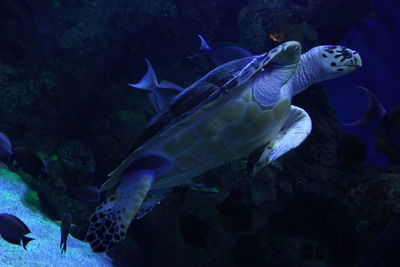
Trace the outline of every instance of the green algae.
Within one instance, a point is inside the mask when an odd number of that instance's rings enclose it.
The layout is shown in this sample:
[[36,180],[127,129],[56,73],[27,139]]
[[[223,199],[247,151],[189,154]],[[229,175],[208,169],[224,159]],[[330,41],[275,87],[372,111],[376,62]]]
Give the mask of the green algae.
[[[5,200],[17,200],[16,197],[19,194],[23,194],[22,202],[31,209],[39,211],[40,207],[38,196],[36,192],[32,190],[18,186],[22,180],[20,176],[6,169],[0,169],[0,176],[1,178],[0,183],[4,181],[17,187],[9,188],[5,190],[0,191],[0,199]],[[20,190],[15,190],[17,188]]]
[[40,204],[38,196],[36,192],[32,190],[28,190],[23,196],[23,198],[22,200],[24,205],[36,211],[40,211]]

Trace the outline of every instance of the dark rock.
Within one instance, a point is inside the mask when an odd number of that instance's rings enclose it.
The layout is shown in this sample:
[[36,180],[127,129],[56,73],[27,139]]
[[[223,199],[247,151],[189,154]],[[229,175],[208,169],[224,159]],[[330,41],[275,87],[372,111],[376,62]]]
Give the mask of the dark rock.
[[[317,43],[337,43],[350,26],[360,18],[370,15],[369,1],[316,1],[209,0],[194,2],[183,0],[131,1],[19,1],[5,0],[0,5],[2,41],[0,45],[0,98],[1,130],[6,132],[15,144],[28,146],[53,158],[49,165],[50,180],[37,182],[27,177],[23,178],[30,186],[42,194],[42,201],[50,205],[46,212],[58,214],[70,212],[83,229],[94,206],[83,204],[67,197],[65,188],[67,184],[83,185],[93,183],[100,185],[111,170],[115,168],[154,114],[146,93],[133,90],[126,83],[138,81],[146,70],[144,56],[154,63],[159,80],[166,79],[186,87],[213,68],[205,59],[187,60],[200,46],[195,35],[202,34],[211,44],[220,41],[235,41],[255,53],[268,51],[277,44],[268,35],[283,32],[288,38],[300,41],[305,51]],[[400,195],[397,181],[400,170],[396,167],[378,168],[357,167],[350,170],[339,168],[344,153],[337,153],[342,132],[321,85],[315,85],[294,99],[292,103],[306,109],[313,121],[312,133],[302,145],[271,164],[254,177],[250,177],[248,165],[244,160],[237,160],[207,173],[198,178],[219,189],[220,193],[206,193],[183,188],[176,189],[147,216],[133,223],[125,240],[112,253],[116,266],[241,266],[326,266],[329,261],[341,266],[353,266],[365,248],[398,208]],[[372,225],[364,234],[354,230],[361,220],[367,220]],[[246,160],[251,163],[259,157],[259,150]]]
[[63,175],[69,183],[73,184],[82,185],[90,185],[93,181],[95,169],[95,162],[94,157],[91,151],[90,147],[81,142],[74,140],[69,140],[62,143],[59,147],[57,151],[59,163],[63,170]]

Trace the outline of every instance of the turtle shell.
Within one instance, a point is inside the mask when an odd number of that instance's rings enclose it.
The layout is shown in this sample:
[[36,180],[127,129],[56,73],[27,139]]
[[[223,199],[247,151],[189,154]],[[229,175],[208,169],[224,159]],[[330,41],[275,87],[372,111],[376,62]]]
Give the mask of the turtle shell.
[[[242,85],[248,81],[254,74],[267,67],[274,68],[270,63],[271,61],[279,66],[293,63],[293,61],[287,53],[295,53],[299,60],[301,48],[300,44],[296,42],[288,42],[278,46],[267,53],[239,59],[227,63],[216,68],[187,88],[173,99],[170,104],[162,110],[151,120],[143,133],[137,140],[131,149],[132,153],[121,163],[119,167],[109,174],[109,176],[116,178],[130,165],[145,144],[151,143],[170,129],[176,127],[184,122],[187,127],[190,127],[190,120],[194,121],[199,118],[196,114],[203,114],[199,111],[205,107],[218,108],[220,104],[224,104],[228,98],[231,91],[245,90],[249,88]],[[110,184],[103,185],[102,190],[109,189],[111,185],[115,185],[115,181]],[[285,49],[289,46],[296,49]],[[238,95],[236,91],[235,95]]]
[[138,147],[164,130],[181,121],[191,114],[195,112],[200,108],[215,100],[222,95],[227,93],[233,88],[241,85],[261,69],[265,67],[272,59],[279,64],[285,63],[281,59],[277,57],[283,49],[290,45],[300,46],[298,42],[291,41],[280,45],[268,52],[263,54],[239,59],[224,64],[216,68],[187,88],[174,98],[169,105],[162,110],[149,122],[145,131],[140,136],[134,144],[131,151],[135,151]]

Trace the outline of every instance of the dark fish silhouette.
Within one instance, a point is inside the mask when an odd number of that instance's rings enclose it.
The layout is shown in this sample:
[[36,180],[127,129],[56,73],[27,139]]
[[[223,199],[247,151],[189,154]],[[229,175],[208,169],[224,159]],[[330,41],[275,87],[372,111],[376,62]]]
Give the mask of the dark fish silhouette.
[[67,247],[67,242],[68,236],[70,232],[72,217],[70,213],[65,213],[62,220],[61,227],[61,233],[60,248],[62,249],[61,253],[66,253]]
[[16,147],[13,152],[12,159],[15,163],[18,168],[36,178],[40,176],[48,176],[47,164],[45,160],[44,160],[35,153],[28,148],[26,147]]
[[8,163],[11,157],[12,153],[12,144],[9,139],[4,133],[0,132],[0,161],[5,162],[3,163]]
[[148,69],[146,73],[138,83],[132,84],[128,84],[128,85],[138,89],[143,90],[150,92],[149,97],[154,107],[157,112],[164,108],[170,101],[174,97],[184,89],[178,85],[171,82],[166,81],[162,81],[158,83],[154,70],[149,60],[145,58],[147,65]]
[[22,246],[26,251],[26,245],[34,238],[27,237],[24,235],[31,233],[28,227],[20,219],[13,215],[5,213],[0,213],[0,234],[4,240],[12,244],[21,245],[22,240]]
[[80,186],[78,187],[68,186],[68,189],[67,194],[72,198],[85,202],[96,202],[100,200],[100,192],[98,188],[93,186]]
[[251,52],[245,49],[234,43],[227,42],[223,42],[215,43],[213,47],[209,46],[205,39],[200,35],[197,36],[200,38],[201,44],[198,53],[187,58],[192,59],[202,55],[208,55],[215,65],[218,66],[233,60],[245,57],[252,56]]
[[367,109],[363,115],[359,120],[349,123],[343,123],[344,125],[349,126],[357,126],[364,125],[370,123],[375,123],[380,121],[384,118],[387,113],[386,110],[380,102],[376,97],[370,90],[366,88],[361,86],[357,86],[357,88],[359,88],[363,90],[367,95],[368,99],[368,105]]
[[400,162],[400,106],[397,106],[392,109],[391,112],[387,112],[384,107],[371,91],[363,87],[359,86],[357,87],[365,91],[368,97],[368,107],[366,111],[362,117],[358,120],[354,122],[350,123],[344,123],[344,125],[351,126],[358,126],[367,124],[372,123],[378,123],[378,127],[374,131],[376,138],[376,150],[388,156],[391,163],[395,164]]

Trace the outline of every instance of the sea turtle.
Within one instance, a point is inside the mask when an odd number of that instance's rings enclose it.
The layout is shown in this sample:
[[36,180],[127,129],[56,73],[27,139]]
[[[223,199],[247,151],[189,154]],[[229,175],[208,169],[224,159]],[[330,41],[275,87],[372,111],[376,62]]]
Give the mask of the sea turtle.
[[358,53],[342,46],[318,46],[301,55],[301,44],[295,41],[289,41],[278,46],[266,53],[239,59],[223,64],[213,70],[171,99],[169,103],[152,118],[144,132],[133,146],[132,151],[115,170],[109,174],[109,180],[100,188],[108,193],[107,199],[99,206],[91,217],[87,240],[95,252],[105,252],[123,239],[128,227],[133,219],[142,216],[156,204],[173,187],[184,183],[190,179],[234,159],[243,157],[263,145],[265,149],[254,168],[255,173],[270,162],[302,143],[311,131],[311,119],[304,110],[291,104],[292,97],[316,82],[333,78],[350,72],[361,66],[361,59]]

